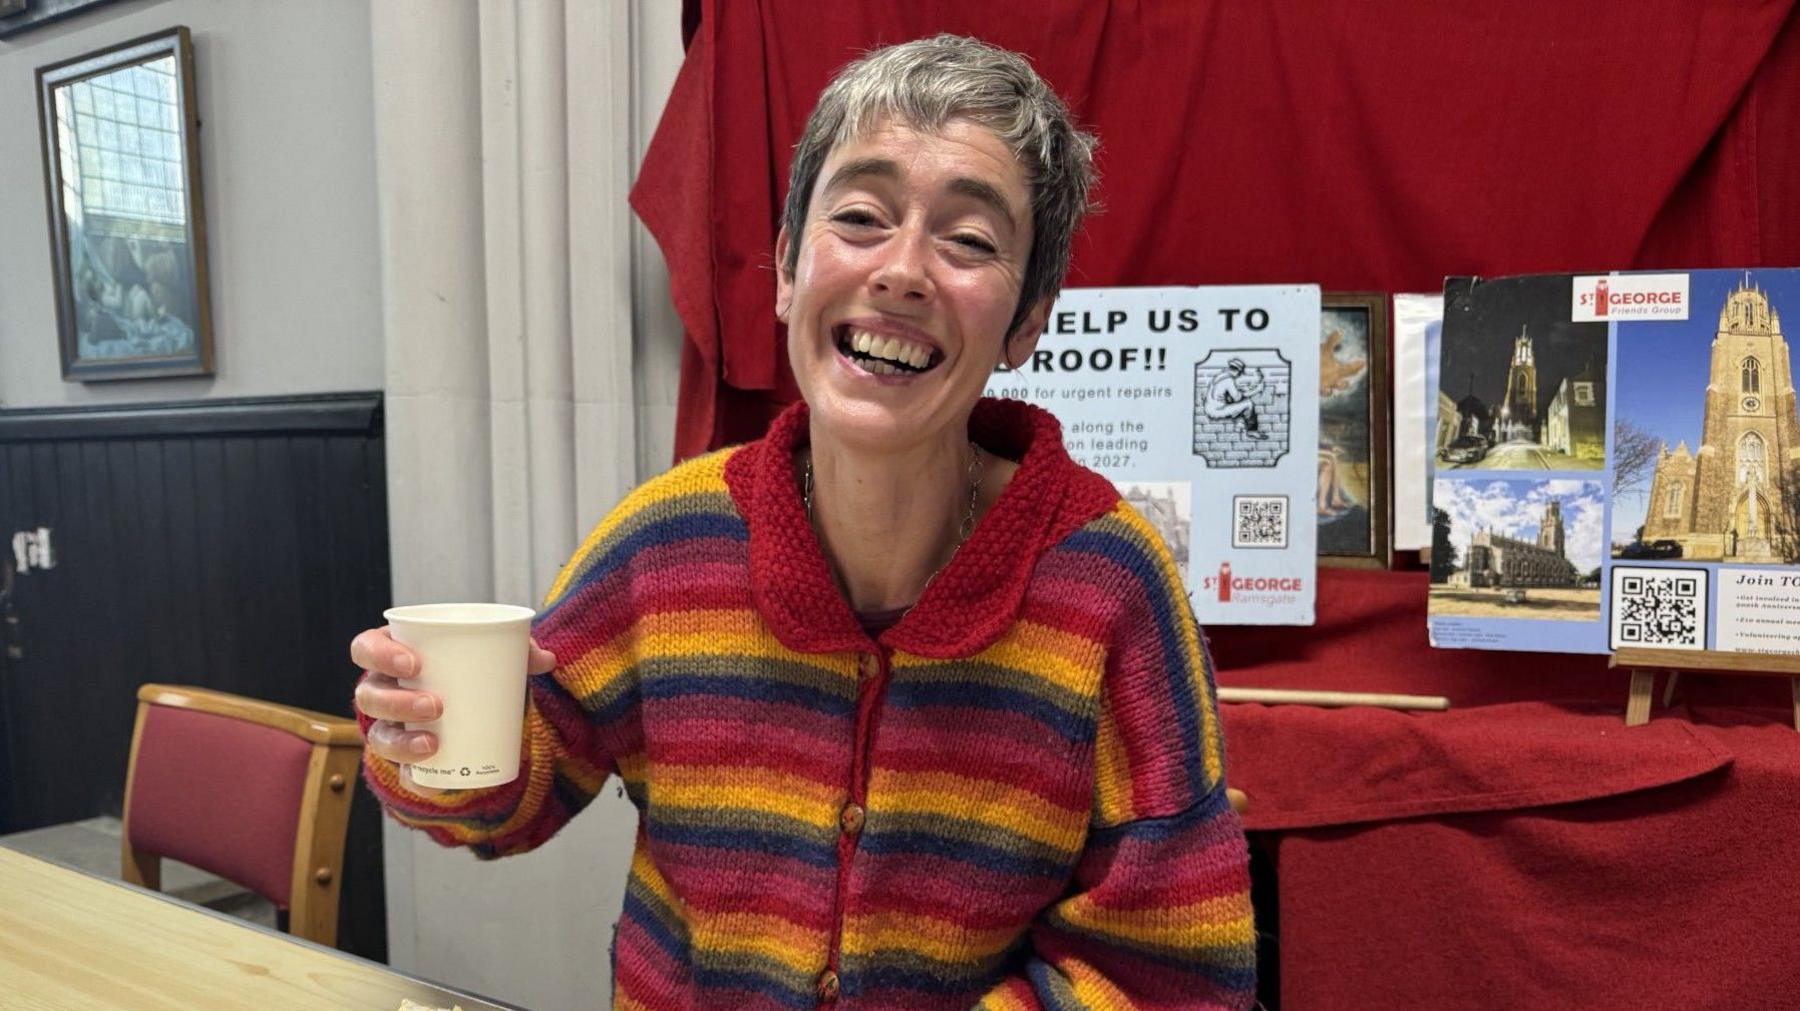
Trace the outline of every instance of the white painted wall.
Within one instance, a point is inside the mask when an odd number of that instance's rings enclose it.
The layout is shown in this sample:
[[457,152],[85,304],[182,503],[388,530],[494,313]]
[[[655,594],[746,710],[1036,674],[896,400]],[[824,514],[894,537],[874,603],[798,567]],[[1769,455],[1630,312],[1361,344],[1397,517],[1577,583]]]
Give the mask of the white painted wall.
[[[0,407],[16,407],[363,390],[382,386],[381,312],[376,232],[369,0],[133,0],[103,7],[0,42],[0,289]],[[34,69],[176,25],[186,25],[193,33],[216,354],[215,377],[78,383],[61,379]]]

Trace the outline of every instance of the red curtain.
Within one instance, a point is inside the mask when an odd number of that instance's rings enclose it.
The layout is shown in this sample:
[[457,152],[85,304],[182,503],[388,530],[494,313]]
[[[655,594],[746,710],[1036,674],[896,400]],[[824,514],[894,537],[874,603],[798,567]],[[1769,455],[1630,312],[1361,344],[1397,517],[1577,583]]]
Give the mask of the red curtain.
[[1070,286],[1314,282],[1333,290],[1433,291],[1446,274],[1800,264],[1800,33],[1791,22],[1793,0],[1649,0],[1627,4],[1447,4],[1429,0],[1111,0],[1035,0],[1029,5],[930,0],[901,5],[815,0],[689,0],[687,57],[631,199],[669,259],[675,303],[686,328],[676,458],[759,435],[769,416],[796,396],[773,311],[772,250],[792,147],[819,92],[834,72],[865,49],[943,31],[973,35],[1025,53],[1101,140],[1103,214],[1092,219],[1077,246]]
[[[632,199],[670,261],[673,292],[686,332],[676,457],[751,438],[795,394],[773,308],[772,249],[792,144],[828,77],[864,49],[946,30],[1025,52],[1100,138],[1104,210],[1077,243],[1071,286],[1315,282],[1330,290],[1433,291],[1445,275],[1672,267],[1800,266],[1800,30],[1791,0],[1651,0],[1606,4],[1548,0],[1482,5],[1416,0],[1033,0],[1028,4],[927,0],[901,5],[818,0],[689,0],[689,53]],[[1687,701],[1729,706],[1620,734],[1626,677],[1599,657],[1426,649],[1424,573],[1320,570],[1317,623],[1310,629],[1211,628],[1221,684],[1447,694],[1457,711],[1429,720],[1380,711],[1224,706],[1232,781],[1251,793],[1251,828],[1280,828],[1282,980],[1288,1007],[1393,1006],[1795,1006],[1793,888],[1780,885],[1783,845],[1799,825],[1785,680],[1684,678]]]

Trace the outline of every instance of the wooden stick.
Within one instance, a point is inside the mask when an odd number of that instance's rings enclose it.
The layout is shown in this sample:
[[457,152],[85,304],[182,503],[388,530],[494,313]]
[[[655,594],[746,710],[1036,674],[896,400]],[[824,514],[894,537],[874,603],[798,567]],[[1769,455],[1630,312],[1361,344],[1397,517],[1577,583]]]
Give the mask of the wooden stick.
[[1295,704],[1328,707],[1367,706],[1407,710],[1443,711],[1451,708],[1448,697],[1400,694],[1220,687],[1217,691],[1218,702],[1227,703]]

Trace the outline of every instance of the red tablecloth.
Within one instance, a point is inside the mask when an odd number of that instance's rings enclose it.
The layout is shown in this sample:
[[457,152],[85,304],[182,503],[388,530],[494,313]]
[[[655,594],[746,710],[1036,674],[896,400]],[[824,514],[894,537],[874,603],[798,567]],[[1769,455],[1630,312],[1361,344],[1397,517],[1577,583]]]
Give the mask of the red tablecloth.
[[1439,650],[1424,647],[1423,574],[1328,572],[1322,578],[1319,629],[1300,637],[1291,630],[1217,629],[1212,636],[1222,684],[1448,694],[1456,707],[1445,713],[1241,705],[1224,706],[1230,781],[1252,798],[1246,825],[1270,845],[1278,870],[1282,1007],[1288,1011],[1346,1008],[1800,1008],[1800,887],[1793,860],[1800,831],[1800,736],[1793,728],[1786,680],[1688,676],[1679,703],[1640,728],[1622,725],[1628,675],[1606,669],[1604,658]]

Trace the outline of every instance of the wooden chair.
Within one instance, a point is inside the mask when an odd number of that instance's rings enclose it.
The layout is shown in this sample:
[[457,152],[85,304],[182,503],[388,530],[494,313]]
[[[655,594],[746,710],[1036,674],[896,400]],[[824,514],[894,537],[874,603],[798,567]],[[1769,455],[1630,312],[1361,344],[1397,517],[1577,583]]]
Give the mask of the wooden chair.
[[339,894],[345,836],[362,743],[355,721],[207,689],[148,684],[141,686],[126,783],[122,839],[122,868],[125,881],[159,890],[162,858],[177,859],[240,884],[272,900],[293,935],[329,946],[336,945]]

